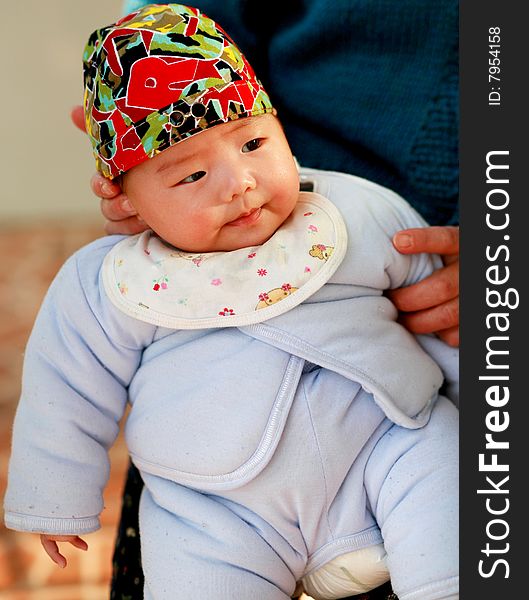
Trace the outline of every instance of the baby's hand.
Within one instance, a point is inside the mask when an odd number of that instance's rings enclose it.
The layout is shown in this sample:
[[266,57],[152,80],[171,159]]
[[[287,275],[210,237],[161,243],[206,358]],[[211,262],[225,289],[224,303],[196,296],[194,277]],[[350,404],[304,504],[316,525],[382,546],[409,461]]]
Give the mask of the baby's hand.
[[428,227],[424,228],[406,230],[395,235],[394,242],[396,249],[405,254],[411,254],[423,252],[440,254],[445,265],[425,279],[408,287],[390,291],[388,295],[400,312],[400,322],[413,333],[435,333],[451,346],[459,346],[459,229],[455,227]]
[[46,552],[50,557],[59,567],[64,568],[67,566],[67,560],[59,551],[57,542],[66,542],[71,544],[77,548],[86,551],[88,547],[87,543],[78,536],[68,535],[57,535],[41,534],[40,537],[41,543]]

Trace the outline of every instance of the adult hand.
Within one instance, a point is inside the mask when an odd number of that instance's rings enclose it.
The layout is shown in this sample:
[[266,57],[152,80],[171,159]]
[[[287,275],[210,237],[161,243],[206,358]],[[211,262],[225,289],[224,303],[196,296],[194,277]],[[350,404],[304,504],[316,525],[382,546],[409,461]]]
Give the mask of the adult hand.
[[459,227],[428,227],[426,228],[410,229],[399,232],[393,237],[393,243],[396,249],[403,254],[428,253],[439,253],[443,260],[444,266],[422,281],[407,287],[389,291],[388,295],[400,312],[399,321],[412,333],[435,333],[448,344],[454,347],[459,346]]
[[[143,231],[147,229],[147,225],[138,216],[127,197],[123,192],[119,183],[105,178],[99,173],[95,173],[91,179],[90,185],[93,192],[100,200],[101,211],[106,220],[104,228],[107,234],[135,234]],[[85,127],[84,115],[82,106],[79,105],[72,108],[70,115],[73,123],[81,131],[86,132]]]

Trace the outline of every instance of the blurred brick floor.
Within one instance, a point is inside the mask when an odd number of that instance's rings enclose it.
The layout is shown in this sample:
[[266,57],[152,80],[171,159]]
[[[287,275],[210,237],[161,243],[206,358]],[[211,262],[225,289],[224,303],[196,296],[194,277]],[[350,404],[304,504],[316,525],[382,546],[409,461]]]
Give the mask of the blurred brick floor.
[[[23,351],[33,321],[43,296],[52,278],[66,258],[78,248],[103,234],[101,222],[83,223],[47,222],[24,229],[18,226],[0,225],[0,348],[0,498],[4,497],[11,425],[18,398]],[[111,478],[105,494],[105,510],[102,516],[102,530],[85,537],[90,547],[87,553],[62,546],[69,561],[69,568],[62,570],[52,563],[41,549],[37,536],[12,532],[3,528],[3,513],[0,526],[0,600],[106,600],[108,596],[108,584],[115,531],[119,513],[124,475],[128,460],[121,436],[111,452],[112,467]]]

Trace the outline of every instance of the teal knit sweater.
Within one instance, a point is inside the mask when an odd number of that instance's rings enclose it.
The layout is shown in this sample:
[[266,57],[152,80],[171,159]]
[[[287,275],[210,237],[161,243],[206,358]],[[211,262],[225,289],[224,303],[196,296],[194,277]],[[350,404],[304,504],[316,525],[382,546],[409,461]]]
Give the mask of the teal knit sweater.
[[[299,0],[258,2],[254,0],[193,0],[192,4],[220,23],[243,50],[267,89],[278,111],[294,153],[303,165],[355,174],[392,188],[414,205],[431,224],[456,224],[458,218],[458,0]],[[143,0],[125,0],[124,11],[128,12],[149,2]]]

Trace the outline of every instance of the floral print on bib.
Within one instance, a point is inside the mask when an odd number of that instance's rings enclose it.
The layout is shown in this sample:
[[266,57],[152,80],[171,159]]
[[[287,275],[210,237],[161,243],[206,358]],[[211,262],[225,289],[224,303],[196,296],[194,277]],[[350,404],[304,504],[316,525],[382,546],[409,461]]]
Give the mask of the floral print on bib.
[[107,255],[103,268],[103,279],[106,291],[113,303],[126,314],[155,325],[178,329],[191,329],[213,327],[242,326],[261,322],[290,310],[314,293],[328,281],[343,259],[347,245],[347,234],[341,215],[330,201],[316,193],[300,192],[300,198],[292,214],[267,242],[260,246],[243,248],[229,252],[187,253],[170,246],[150,231],[126,239],[118,243]]

